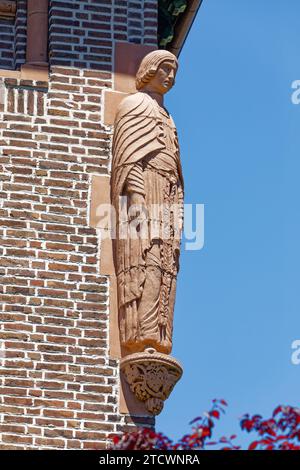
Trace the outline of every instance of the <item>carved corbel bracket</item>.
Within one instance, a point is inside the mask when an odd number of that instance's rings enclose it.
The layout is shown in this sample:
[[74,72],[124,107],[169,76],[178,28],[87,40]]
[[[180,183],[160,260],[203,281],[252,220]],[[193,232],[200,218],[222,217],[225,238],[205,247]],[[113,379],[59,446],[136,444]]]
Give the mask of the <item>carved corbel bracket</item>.
[[14,19],[16,14],[16,1],[8,0],[0,0],[0,19]]
[[121,370],[131,390],[135,395],[137,399],[145,403],[146,409],[153,415],[158,415],[162,410],[164,405],[164,401],[168,398],[175,385],[182,375],[182,368],[178,361],[171,357],[162,353],[158,353],[152,348],[148,348],[144,352],[132,354],[124,357],[121,361]]

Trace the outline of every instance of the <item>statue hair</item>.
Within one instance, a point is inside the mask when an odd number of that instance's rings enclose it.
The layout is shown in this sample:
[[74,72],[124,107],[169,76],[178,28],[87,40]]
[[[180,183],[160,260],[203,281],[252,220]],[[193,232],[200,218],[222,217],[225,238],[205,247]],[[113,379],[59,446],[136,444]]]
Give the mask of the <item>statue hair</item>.
[[146,55],[143,59],[139,67],[138,71],[136,75],[136,86],[137,90],[141,90],[146,84],[150,82],[155,75],[159,67],[162,63],[166,61],[170,61],[175,62],[177,68],[178,66],[178,62],[176,56],[170,52],[165,50],[155,50]]

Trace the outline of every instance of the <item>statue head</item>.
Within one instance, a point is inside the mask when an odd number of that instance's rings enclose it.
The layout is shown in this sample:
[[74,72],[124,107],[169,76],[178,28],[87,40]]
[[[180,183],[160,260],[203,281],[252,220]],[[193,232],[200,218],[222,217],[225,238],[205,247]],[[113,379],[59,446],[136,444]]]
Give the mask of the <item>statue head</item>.
[[178,62],[176,56],[165,50],[155,50],[145,56],[141,63],[136,76],[136,86],[137,90],[147,89],[156,92],[163,95],[171,89],[175,82],[175,78],[178,67]]

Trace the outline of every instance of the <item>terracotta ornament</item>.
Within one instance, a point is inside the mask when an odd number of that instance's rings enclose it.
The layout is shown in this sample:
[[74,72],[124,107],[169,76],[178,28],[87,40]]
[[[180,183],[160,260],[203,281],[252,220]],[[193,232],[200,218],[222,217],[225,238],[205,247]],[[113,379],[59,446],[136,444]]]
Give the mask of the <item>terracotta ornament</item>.
[[121,368],[129,385],[131,390],[140,401],[145,402],[146,409],[153,415],[159,414],[162,410],[164,405],[164,401],[168,398],[176,383],[182,377],[182,369],[179,363],[173,358],[164,354],[156,353],[154,349],[149,348],[143,353],[137,353],[124,357],[121,363]]
[[6,0],[0,0],[0,19],[14,19],[14,18],[16,14],[16,1]]
[[[156,353],[160,353],[155,364],[168,369],[170,363],[163,364],[163,355],[170,354],[172,347],[173,317],[176,289],[176,280],[179,267],[180,241],[183,223],[183,180],[176,128],[172,118],[163,105],[164,94],[170,90],[174,84],[178,65],[176,57],[168,51],[158,50],[150,53],[143,59],[136,76],[137,93],[128,96],[121,103],[117,112],[114,129],[111,192],[112,202],[116,212],[116,237],[114,241],[114,260],[117,276],[120,336],[127,373],[132,377],[133,372],[128,373],[128,354],[139,353],[150,349]],[[177,372],[172,388],[182,373]],[[160,391],[160,395],[166,397],[168,393]],[[178,371],[182,370],[177,363]]]

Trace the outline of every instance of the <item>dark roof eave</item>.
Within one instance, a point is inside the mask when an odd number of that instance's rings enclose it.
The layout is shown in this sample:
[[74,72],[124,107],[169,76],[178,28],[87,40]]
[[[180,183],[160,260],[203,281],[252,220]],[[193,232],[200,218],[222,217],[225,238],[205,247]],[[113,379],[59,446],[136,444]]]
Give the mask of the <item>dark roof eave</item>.
[[198,11],[203,1],[204,0],[190,0],[190,1],[186,10],[179,20],[175,28],[175,32],[174,37],[172,41],[168,46],[168,50],[174,54],[174,55],[179,56],[192,25],[194,21]]

